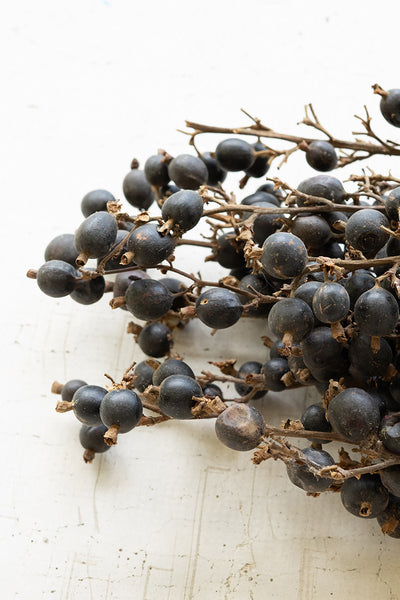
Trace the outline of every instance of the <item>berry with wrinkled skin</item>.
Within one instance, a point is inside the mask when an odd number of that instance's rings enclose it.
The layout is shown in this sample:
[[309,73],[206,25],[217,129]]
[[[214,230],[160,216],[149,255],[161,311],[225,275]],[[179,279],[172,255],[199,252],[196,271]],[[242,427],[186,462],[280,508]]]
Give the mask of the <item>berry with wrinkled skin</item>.
[[176,185],[180,188],[188,190],[197,190],[201,185],[205,185],[207,183],[208,175],[208,171],[206,166],[202,160],[198,157],[187,154],[180,154],[170,162],[168,166],[168,172],[170,179],[174,181]]
[[100,408],[100,414],[101,420],[105,426],[110,427],[115,426],[119,426],[119,433],[126,433],[132,430],[139,422],[143,414],[143,409],[141,401],[139,397],[134,391],[126,389],[116,389],[107,393],[102,400]]
[[[326,491],[330,487],[332,480],[327,477],[321,477],[313,473],[310,469],[308,464],[298,464],[295,460],[291,460],[287,465],[287,473],[291,482],[298,487],[309,493],[318,493]],[[311,466],[318,470],[334,465],[335,461],[328,452],[310,447],[302,449],[301,451]]]
[[36,280],[37,284],[43,293],[49,296],[57,298],[67,296],[75,289],[76,283],[79,279],[78,273],[72,265],[64,261],[58,260],[49,260],[38,269]]
[[215,424],[215,429],[217,437],[225,446],[234,450],[241,451],[250,451],[257,447],[260,442],[264,432],[265,424],[263,417],[255,408],[245,404],[235,403],[226,408],[217,418]]
[[216,329],[222,329],[230,327],[240,319],[243,311],[243,307],[237,295],[229,290],[221,288],[213,288],[202,293],[197,299],[195,309],[199,320],[209,327]]
[[255,161],[256,157],[253,147],[244,140],[236,138],[230,138],[222,141],[218,144],[215,153],[215,157],[219,166],[227,171],[235,172],[249,169]]
[[107,203],[116,201],[115,197],[109,191],[101,189],[97,189],[89,192],[84,196],[81,202],[81,210],[84,216],[87,217],[92,214],[99,211],[107,211]]
[[123,192],[126,199],[130,205],[142,210],[147,210],[154,203],[155,196],[150,184],[147,180],[143,171],[135,168],[130,171],[125,177],[123,181]]
[[168,376],[163,380],[160,387],[158,404],[161,411],[166,415],[176,419],[189,419],[193,418],[192,409],[197,402],[192,397],[202,397],[202,391],[201,387],[194,378],[186,375],[178,374]]

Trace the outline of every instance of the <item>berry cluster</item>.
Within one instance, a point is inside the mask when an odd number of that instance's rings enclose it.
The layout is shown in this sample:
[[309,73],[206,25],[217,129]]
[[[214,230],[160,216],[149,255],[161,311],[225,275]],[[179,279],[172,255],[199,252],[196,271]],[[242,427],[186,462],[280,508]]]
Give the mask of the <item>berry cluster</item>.
[[[327,140],[280,135],[253,118],[252,126],[231,130],[187,122],[191,143],[198,155],[183,154],[173,157],[163,150],[147,159],[142,170],[134,159],[122,185],[126,200],[138,213],[128,215],[110,191],[91,190],[80,203],[84,219],[74,234],[59,235],[46,246],[42,267],[27,272],[45,294],[57,298],[67,296],[87,306],[97,301],[106,293],[111,293],[110,307],[127,311],[144,324],[130,323],[128,329],[148,358],[128,368],[119,384],[112,380],[107,389],[78,380],[53,384],[52,391],[62,395],[56,409],[59,413],[71,410],[82,424],[80,438],[86,463],[92,461],[96,453],[108,451],[121,435],[141,425],[153,425],[169,419],[214,419],[216,436],[225,445],[237,451],[253,451],[254,464],[270,458],[283,460],[291,482],[313,496],[325,491],[340,491],[344,507],[359,518],[377,518],[384,533],[400,538],[400,332],[399,328],[400,246],[400,181],[390,175],[352,175],[353,191],[347,191],[340,179],[324,173],[374,155],[400,156],[400,145],[382,140],[373,132],[368,112],[361,120],[368,141],[339,141],[323,127],[310,104],[303,122],[326,135]],[[269,360],[260,362],[251,358],[236,370],[235,358],[213,363],[221,373],[204,370],[198,376],[173,350],[173,330],[196,318],[212,330],[230,328],[242,318],[257,318],[265,334],[261,339],[269,349]],[[304,152],[307,163],[322,174],[306,179],[295,188],[274,177],[239,202],[221,186],[229,172],[245,172],[238,186],[242,190],[250,179],[264,177],[279,156],[285,163],[294,152]],[[322,401],[307,407],[300,419],[286,422],[281,428],[268,425],[254,403],[271,391],[278,392],[303,386],[316,386]],[[201,246],[211,250],[205,260],[214,260],[224,271],[218,281],[207,281],[177,268],[178,246]],[[400,89],[386,91],[376,84],[373,91],[381,96],[381,113],[389,123],[400,128]],[[200,133],[233,133],[218,144],[213,152],[199,152],[195,143]],[[202,240],[185,237],[202,220],[210,226],[210,235]],[[322,447],[333,441],[351,445],[352,456],[341,447],[337,461]],[[286,140],[294,144],[289,150],[275,150],[260,141],[266,138]],[[237,398],[227,398],[215,382],[233,382]],[[299,448],[288,441],[295,437],[308,441],[308,447]],[[256,137],[256,143],[247,143],[241,135]]]

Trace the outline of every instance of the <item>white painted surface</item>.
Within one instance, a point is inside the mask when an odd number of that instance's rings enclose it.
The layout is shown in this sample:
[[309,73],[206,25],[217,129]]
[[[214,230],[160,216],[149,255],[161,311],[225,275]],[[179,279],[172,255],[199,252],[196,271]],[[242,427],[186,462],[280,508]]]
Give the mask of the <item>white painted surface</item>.
[[[356,127],[352,115],[367,103],[383,137],[397,135],[379,115],[377,98],[372,96],[370,86],[377,81],[385,87],[398,87],[398,7],[396,1],[336,3],[282,1],[161,2],[95,1],[19,1],[2,8],[1,30],[2,90],[0,176],[3,203],[2,234],[3,285],[1,318],[3,375],[0,522],[0,581],[3,598],[72,600],[80,598],[166,600],[322,598],[399,599],[398,541],[382,537],[376,522],[362,522],[342,510],[339,496],[308,498],[288,483],[283,465],[265,463],[255,469],[248,454],[231,453],[216,441],[211,422],[173,423],[138,430],[122,438],[118,446],[89,465],[83,463],[77,438],[79,426],[71,414],[57,415],[49,389],[52,381],[79,377],[104,386],[104,371],[118,378],[131,361],[142,357],[125,332],[128,316],[108,308],[106,299],[92,307],[78,306],[69,299],[53,300],[43,296],[25,274],[27,268],[40,266],[45,245],[56,234],[74,230],[81,220],[79,201],[90,188],[105,187],[121,197],[121,183],[133,155],[143,161],[160,146],[175,154],[186,150],[186,139],[175,130],[183,127],[185,118],[228,126],[247,123],[239,111],[242,106],[278,130],[293,131],[302,116],[302,106],[312,100],[326,126],[344,138]],[[206,360],[237,356],[239,360],[265,358],[257,324],[247,322],[212,338],[204,327],[191,325],[176,338],[176,347],[197,370],[206,367]],[[300,396],[282,398],[272,393],[262,408],[270,421],[299,416],[306,401]],[[301,157],[293,157],[281,175],[294,185],[312,173]],[[180,249],[176,259],[185,269],[197,269],[202,253]],[[396,164],[374,160],[373,168],[396,171]],[[206,150],[217,142],[208,137],[198,143]]]

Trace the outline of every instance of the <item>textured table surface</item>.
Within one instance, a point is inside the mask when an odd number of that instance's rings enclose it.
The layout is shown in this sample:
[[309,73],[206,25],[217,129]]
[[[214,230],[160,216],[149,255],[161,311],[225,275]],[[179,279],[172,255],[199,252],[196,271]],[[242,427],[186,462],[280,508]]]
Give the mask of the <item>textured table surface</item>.
[[[269,462],[254,467],[250,453],[233,453],[218,443],[211,422],[167,423],[122,436],[117,447],[86,466],[78,440],[79,426],[72,414],[56,415],[50,382],[79,378],[104,386],[104,372],[120,379],[127,365],[144,357],[125,331],[129,317],[122,311],[110,311],[106,297],[93,307],[78,306],[68,298],[57,300],[42,296],[34,282],[25,278],[26,269],[40,267],[47,242],[59,233],[73,232],[81,221],[80,198],[91,189],[103,187],[122,197],[121,182],[134,155],[142,162],[161,146],[173,154],[186,152],[186,138],[175,130],[183,127],[185,118],[227,126],[247,124],[241,106],[278,130],[293,132],[303,115],[303,105],[312,100],[327,127],[343,138],[356,128],[353,116],[367,102],[383,136],[396,136],[379,115],[377,99],[369,88],[376,80],[385,87],[399,87],[395,20],[396,2],[383,2],[377,15],[375,2],[336,2],[333,8],[314,0],[304,4],[289,1],[211,2],[132,3],[127,1],[16,2],[6,9],[0,28],[3,83],[1,123],[2,255],[3,284],[1,317],[2,383],[2,430],[0,518],[1,598],[56,599],[231,600],[275,598],[400,599],[399,542],[381,535],[377,523],[354,518],[342,508],[339,494],[310,499],[288,482],[283,465]],[[250,359],[264,361],[268,355],[259,338],[260,323],[248,320],[211,337],[206,327],[193,323],[175,335],[175,349],[198,371],[207,367],[207,361],[235,357],[240,363]],[[257,405],[271,423],[299,415],[314,396],[310,393],[270,394]],[[281,172],[272,167],[271,176],[280,176],[295,185],[315,173],[296,155]],[[206,252],[178,248],[176,261],[184,270],[197,271]],[[374,160],[373,168],[395,171],[395,165]],[[216,140],[198,140],[202,150],[214,148]],[[208,263],[205,274],[218,276],[216,268]],[[227,190],[235,189],[237,178],[228,179]]]

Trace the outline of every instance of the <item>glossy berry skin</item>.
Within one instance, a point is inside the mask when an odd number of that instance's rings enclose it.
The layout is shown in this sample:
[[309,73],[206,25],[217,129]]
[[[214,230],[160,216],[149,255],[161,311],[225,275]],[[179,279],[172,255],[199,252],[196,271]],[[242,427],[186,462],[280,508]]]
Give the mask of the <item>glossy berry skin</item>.
[[331,236],[331,230],[327,222],[321,216],[315,215],[310,215],[306,216],[297,216],[292,225],[291,232],[292,233],[301,239],[307,248],[318,249],[328,243]]
[[379,475],[371,474],[365,474],[358,479],[354,477],[345,480],[341,488],[341,499],[344,506],[349,512],[355,516],[363,518],[374,518],[381,514],[387,507],[389,499],[389,493],[382,484]]
[[163,316],[171,309],[173,302],[173,296],[169,290],[160,282],[152,279],[143,279],[132,282],[129,286],[125,294],[125,300],[127,308],[136,318],[146,321],[150,321],[158,319]]
[[340,378],[347,369],[349,364],[343,346],[334,339],[331,329],[327,327],[315,327],[310,333],[301,340],[300,345],[303,355],[303,359],[305,364],[315,379],[319,381],[328,381],[332,378],[336,379]]
[[201,185],[205,185],[207,183],[208,175],[208,171],[206,166],[202,160],[198,157],[187,154],[180,154],[170,162],[168,166],[168,173],[171,180],[173,180],[178,187],[187,190],[197,190]]
[[166,415],[176,419],[191,419],[193,416],[191,411],[196,402],[192,397],[202,397],[202,391],[201,386],[197,383],[195,379],[190,376],[179,374],[169,376],[163,380],[160,387],[158,404],[161,411]]
[[293,336],[293,340],[298,342],[312,330],[314,325],[314,316],[308,304],[299,298],[284,298],[273,305],[268,317],[268,326],[276,338],[282,338],[287,332]]
[[361,294],[375,286],[375,279],[371,273],[362,269],[360,269],[355,271],[348,277],[343,281],[344,288],[345,288],[349,296],[350,300],[350,309],[353,310],[355,303],[361,295]]
[[96,277],[96,278],[88,280],[81,280],[77,281],[75,288],[70,295],[71,299],[83,305],[90,305],[96,302],[101,299],[104,294],[105,286],[105,279],[101,276]]
[[381,480],[383,484],[389,492],[395,496],[400,497],[400,465],[394,465],[381,470],[380,473]]
[[149,156],[149,158],[146,161],[144,167],[144,174],[148,182],[152,185],[158,187],[167,185],[169,183],[170,179],[168,172],[168,165],[165,161],[165,157],[160,154]]
[[324,284],[318,281],[309,281],[304,283],[295,289],[294,293],[294,297],[302,300],[307,303],[312,310],[312,303],[315,292]]
[[306,158],[308,164],[313,168],[318,171],[324,172],[329,171],[335,168],[337,163],[337,155],[333,145],[326,141],[314,141],[307,145]]
[[[345,198],[346,193],[342,184],[338,179],[328,175],[317,175],[301,182],[298,187],[298,190],[303,193],[311,196],[324,198],[330,200],[335,203],[343,203]],[[300,206],[304,206],[304,201],[298,198],[296,203]]]
[[222,329],[230,327],[239,320],[243,312],[243,307],[237,295],[229,290],[221,288],[213,288],[204,292],[198,297],[195,307],[196,313],[200,321],[209,327],[215,329]]
[[399,315],[398,303],[391,293],[379,287],[374,287],[361,295],[356,302],[354,308],[354,318],[362,333],[371,336],[383,336],[391,334],[397,323]]
[[81,202],[81,208],[82,214],[86,217],[96,212],[101,211],[107,211],[107,203],[116,201],[115,197],[109,191],[101,189],[97,189],[89,192],[84,196]]
[[235,403],[226,408],[217,418],[215,424],[215,431],[218,439],[226,446],[231,449],[239,451],[250,451],[257,447],[261,440],[264,432],[265,424],[264,420],[260,412],[254,408],[245,404]]
[[[276,231],[282,225],[282,221],[280,219],[282,215],[275,213],[261,213],[255,217],[253,224],[253,240],[260,246],[262,246],[266,239]],[[257,205],[266,208],[273,208],[273,205],[268,202],[258,202]],[[246,218],[244,214],[242,218]]]
[[291,279],[301,274],[305,267],[307,262],[307,250],[303,242],[291,233],[279,232],[271,235],[266,239],[262,247],[263,252],[260,260],[267,274],[277,279]]
[[76,379],[73,380],[70,380],[65,383],[62,388],[61,392],[61,396],[62,400],[67,402],[71,402],[74,394],[78,389],[88,384],[85,381]]
[[[262,369],[262,364],[257,361],[247,361],[241,365],[236,376],[237,377],[245,380],[247,375],[260,374]],[[234,383],[236,391],[240,396],[244,396],[250,393],[252,389],[252,387],[243,383],[244,384]],[[260,390],[253,397],[253,399],[257,399],[263,397],[266,393],[266,391]]]
[[397,223],[399,220],[400,196],[400,187],[396,187],[390,191],[385,199],[385,205],[387,214],[389,219]]
[[[120,252],[119,250],[118,256],[109,258],[105,264],[104,268],[106,272],[110,270],[125,268],[120,262],[121,257],[127,250],[127,243],[126,241]],[[115,240],[110,250],[107,255],[114,251],[119,244],[125,239],[129,232],[124,229],[118,229]],[[100,264],[104,256],[97,259],[97,263]],[[128,269],[132,267],[132,263],[125,267]]]
[[395,454],[400,454],[400,422],[399,413],[387,414],[389,415],[384,416],[380,425],[379,433],[379,437],[385,447],[391,452]]
[[396,127],[400,127],[400,89],[390,89],[387,96],[381,98],[380,105],[380,109],[383,116],[387,122]]
[[188,364],[181,360],[170,358],[172,359],[167,359],[154,371],[152,379],[152,383],[156,386],[160,386],[163,381],[168,377],[172,375],[184,375],[195,379],[195,375],[191,368]]
[[204,152],[200,157],[206,166],[208,173],[207,184],[210,186],[217,187],[219,183],[223,183],[227,175],[227,171],[221,168],[216,161],[215,157],[212,156],[210,152]]
[[389,497],[389,501],[386,509],[377,516],[377,520],[384,534],[389,536],[393,538],[400,538],[400,498],[390,494]]
[[222,401],[223,399],[223,393],[220,387],[212,383],[207,383],[206,385],[202,387],[202,390],[203,396],[207,396],[209,398],[215,398],[217,395]]
[[156,321],[149,323],[143,328],[138,337],[138,344],[142,351],[149,356],[157,358],[161,357],[168,353],[172,346],[172,332],[167,326]]
[[371,337],[359,333],[359,335],[351,339],[349,347],[349,357],[352,364],[357,370],[368,376],[384,376],[388,366],[392,361],[393,355],[391,347],[384,338],[380,338],[380,349],[376,352],[371,349]]
[[[275,290],[273,288],[269,282],[261,275],[256,275],[250,274],[244,276],[240,281],[238,288],[243,290],[250,291],[249,286],[258,292],[267,295],[272,295]],[[269,314],[272,305],[268,303],[261,303],[260,301],[259,305],[247,309],[247,315],[253,317],[264,317]],[[244,294],[238,294],[239,299],[243,305],[249,302],[250,297]]]
[[[241,200],[240,204],[244,205],[253,206],[258,206],[264,203],[270,204],[274,206],[280,207],[281,204],[279,199],[272,191],[268,192],[266,191],[262,191],[260,189],[246,197]],[[243,213],[247,216],[250,216],[246,213]]]
[[[180,293],[186,289],[185,284],[181,281],[177,279],[170,277],[164,277],[159,280],[173,295]],[[174,311],[179,311],[183,307],[187,305],[184,295],[179,296],[175,296],[173,300],[172,309]]]
[[338,283],[329,282],[322,284],[316,291],[313,298],[313,302],[312,306],[315,317],[320,321],[324,323],[335,323],[345,318],[349,312],[350,304],[350,299],[348,294],[344,287]]
[[135,379],[134,377],[134,387],[142,394],[148,386],[152,384],[152,380],[155,370],[144,361],[140,361],[135,367],[134,372]]
[[203,214],[203,202],[202,198],[197,192],[190,190],[182,190],[168,197],[162,206],[162,217],[164,221],[171,219],[173,220],[174,224],[178,226],[180,232],[185,232],[193,228],[200,220]]
[[79,278],[76,269],[68,263],[60,260],[49,260],[38,269],[36,280],[37,284],[43,293],[49,296],[57,298],[69,295],[75,288],[76,282]]
[[104,439],[104,435],[107,431],[107,427],[102,424],[95,426],[88,426],[83,424],[80,429],[79,438],[81,444],[84,449],[90,450],[96,453],[104,453],[112,447],[105,443]]
[[[247,175],[255,178],[259,178],[264,176],[268,171],[270,167],[269,161],[269,157],[262,157],[260,156],[255,158],[255,160],[251,166],[247,169],[245,171]],[[252,144],[252,146],[255,152],[261,151],[265,151],[266,147],[261,142],[256,142]]]
[[286,388],[285,384],[280,380],[284,375],[290,371],[288,361],[284,357],[271,359],[264,363],[262,368],[262,372],[264,376],[265,386],[267,390],[278,392],[285,390]]
[[222,141],[218,144],[215,153],[215,157],[219,166],[227,171],[235,172],[249,169],[254,163],[256,158],[253,147],[244,140],[235,138],[231,138]]
[[74,240],[74,234],[62,234],[57,236],[52,240],[50,241],[45,250],[44,257],[45,261],[54,260],[61,260],[70,264],[75,267],[76,263],[76,258],[78,257],[78,253],[75,247]]
[[138,169],[132,169],[125,177],[123,181],[123,192],[126,199],[130,205],[142,210],[147,210],[154,203],[155,196],[150,184],[147,180],[143,171]]
[[235,239],[236,235],[233,231],[229,231],[217,237],[216,241],[217,245],[212,250],[216,260],[220,265],[226,268],[231,269],[245,267],[245,258],[242,250],[235,245]]
[[[113,289],[113,298],[124,296],[130,284],[140,279],[148,279],[149,275],[145,271],[141,270],[134,270],[129,271],[127,268],[126,272],[118,273],[115,278]],[[126,306],[119,307],[124,310],[128,310]]]
[[[324,407],[321,402],[317,404],[313,404],[308,406],[303,413],[300,419],[304,429],[312,431],[331,432],[332,428],[331,424],[327,421]],[[321,443],[329,443],[330,440],[324,440],[309,438],[310,442]]]
[[139,397],[134,391],[126,389],[117,389],[109,392],[103,398],[100,408],[100,414],[101,420],[105,426],[110,427],[114,425],[120,426],[119,433],[126,433],[133,429],[139,422],[143,414],[143,409],[141,401]]
[[375,400],[365,391],[359,388],[347,388],[332,399],[329,404],[328,409],[328,418],[334,430],[351,442],[361,442],[377,432],[380,424],[380,413],[379,408]]
[[[298,487],[309,493],[318,493],[326,491],[330,486],[332,482],[331,478],[320,477],[312,472],[307,464],[299,464],[294,459],[287,464],[287,473],[291,482]],[[303,448],[301,451],[314,468],[319,470],[325,467],[335,464],[334,459],[327,451],[310,448]]]
[[345,229],[345,234],[347,242],[354,248],[361,251],[366,258],[373,258],[376,254],[385,244],[389,238],[389,234],[380,228],[383,226],[389,229],[389,222],[385,215],[373,209],[364,209],[364,210],[356,212],[348,219]]
[[87,254],[89,258],[98,258],[106,255],[109,251],[116,239],[118,228],[115,217],[106,212],[97,212],[92,214],[83,221],[76,231],[74,243],[78,252]]
[[134,253],[134,262],[142,267],[147,268],[154,267],[169,257],[174,252],[175,242],[170,234],[163,236],[157,231],[158,224],[151,222],[138,227],[131,235],[128,241],[127,246],[128,250]]
[[72,400],[73,404],[73,411],[77,419],[81,422],[87,425],[92,426],[100,425],[102,421],[100,417],[100,406],[103,399],[107,392],[107,390],[99,386],[93,385],[88,385],[80,387],[75,393]]

